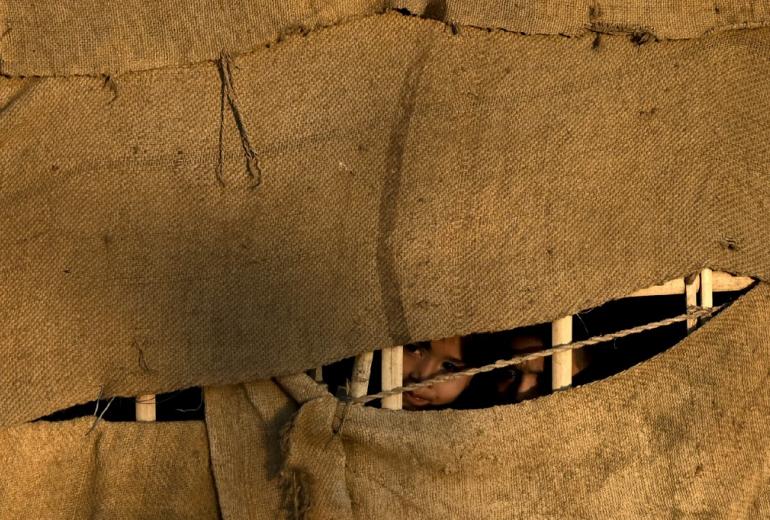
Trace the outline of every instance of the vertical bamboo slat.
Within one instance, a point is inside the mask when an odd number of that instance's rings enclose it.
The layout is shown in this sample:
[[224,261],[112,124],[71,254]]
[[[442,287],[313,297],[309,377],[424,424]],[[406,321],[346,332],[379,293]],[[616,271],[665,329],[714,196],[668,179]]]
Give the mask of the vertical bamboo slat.
[[700,295],[701,297],[701,307],[706,308],[713,308],[713,273],[711,269],[706,268],[701,271]]
[[156,396],[152,394],[137,396],[135,404],[135,413],[136,421],[141,422],[154,422],[156,419]]
[[354,398],[358,398],[367,394],[369,383],[373,358],[373,352],[366,352],[356,356],[353,369],[351,380],[350,397]]
[[323,367],[316,367],[313,372],[314,376],[314,380],[318,383],[323,383]]
[[[693,275],[685,278],[685,292],[686,306],[689,307],[696,306],[700,279],[700,275]],[[687,319],[687,329],[688,333],[697,325],[697,319]]]
[[[572,351],[566,351],[552,355],[552,390],[556,391],[571,386],[572,382]],[[572,340],[572,316],[567,316],[557,320],[552,323],[552,346],[570,343]]]
[[[382,390],[388,390],[402,385],[403,349],[402,345],[388,348],[382,349],[382,368],[381,372],[382,384]],[[402,394],[386,397],[382,399],[382,408],[387,409],[400,410],[402,407]]]

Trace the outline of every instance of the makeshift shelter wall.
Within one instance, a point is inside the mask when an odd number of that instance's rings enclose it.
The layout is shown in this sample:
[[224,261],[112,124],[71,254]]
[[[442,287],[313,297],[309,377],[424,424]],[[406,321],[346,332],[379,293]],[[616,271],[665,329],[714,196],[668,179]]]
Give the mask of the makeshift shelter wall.
[[70,421],[53,423],[41,422],[0,429],[0,519],[36,518],[46,520],[92,518],[110,518],[217,519],[219,514],[209,462],[208,439],[203,422],[149,423],[109,423],[102,421],[92,428],[95,418],[89,417]]
[[264,518],[269,519],[282,518],[295,509],[296,494],[292,490],[292,485],[285,479],[281,437],[288,427],[294,415],[305,402],[329,395],[325,389],[303,375],[299,375],[241,385],[205,388],[206,422],[210,439],[212,466],[223,518],[228,519]]
[[503,30],[517,33],[579,36],[589,31],[608,33],[647,33],[659,39],[694,38],[713,31],[762,26],[770,23],[770,0],[732,0],[728,2],[705,0],[680,1],[673,5],[668,0],[522,0],[515,2],[501,2],[492,0],[329,0],[320,3],[307,0],[238,0],[214,5],[208,0],[191,0],[181,3],[149,3],[143,0],[127,0],[113,4],[92,0],[60,0],[56,2],[30,2],[7,0],[0,4],[0,74],[27,76],[120,74],[129,71],[180,66],[216,59],[222,52],[241,54],[278,41],[290,34],[302,33],[383,13],[387,8],[405,8],[414,14],[443,21],[457,27],[466,26]]
[[[207,422],[212,442],[228,446],[229,454],[211,453],[225,519],[273,517],[291,507],[311,518],[680,518],[758,518],[766,516],[770,491],[770,420],[770,285],[761,284],[673,348],[610,379],[524,403],[479,410],[453,410],[413,413],[349,406],[313,389],[309,378],[216,389],[217,399],[207,400]],[[262,411],[255,396],[281,394],[270,401],[300,410],[292,420]],[[266,423],[272,432],[284,429],[283,440],[271,432],[269,441],[257,444],[249,432],[262,431]],[[265,468],[264,460],[273,459],[271,472],[242,472],[245,467]],[[229,411],[238,410],[242,423],[235,429]]]
[[[113,78],[0,78],[4,110],[0,116],[0,232],[4,253],[0,279],[0,343],[5,359],[0,376],[0,424],[14,424],[103,395],[134,395],[201,385],[227,384],[292,373],[373,348],[473,331],[498,330],[553,319],[705,267],[770,279],[770,97],[770,29],[732,31],[696,39],[635,44],[625,36],[584,37],[526,36],[466,28],[455,36],[446,24],[391,13],[330,28],[234,59],[233,78],[244,135],[240,135],[229,106],[220,114],[221,86],[216,63],[132,73]],[[262,184],[254,190],[245,171],[242,142],[248,136],[262,167]]]

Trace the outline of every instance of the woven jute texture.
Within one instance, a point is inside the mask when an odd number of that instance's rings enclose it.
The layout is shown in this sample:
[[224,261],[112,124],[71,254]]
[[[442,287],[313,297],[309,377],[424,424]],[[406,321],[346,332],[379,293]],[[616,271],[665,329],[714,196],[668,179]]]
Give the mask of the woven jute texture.
[[593,518],[759,518],[767,514],[770,489],[770,450],[766,441],[770,432],[770,288],[764,283],[670,350],[612,378],[521,404],[479,410],[422,412],[391,411],[353,406],[345,413],[331,395],[310,400],[301,407],[286,434],[285,470],[299,512],[309,518],[520,518],[532,519]]
[[[416,340],[512,327],[553,319],[706,267],[767,279],[770,275],[770,44],[770,29],[734,30],[695,39],[644,43],[624,35],[574,38],[522,35],[465,28],[456,34],[442,22],[389,13],[310,33],[223,63],[131,73],[107,80],[93,77],[0,78],[0,238],[4,247],[0,272],[1,425],[21,422],[100,395],[134,395],[201,385],[224,385],[293,373],[366,350]],[[259,186],[245,168],[244,147],[258,163]]]
[[144,0],[105,2],[98,0],[66,0],[54,2],[29,2],[22,0],[3,0],[0,4],[0,73],[29,76],[118,74],[127,71],[186,65],[216,58],[221,52],[242,53],[275,42],[289,34],[312,30],[351,18],[384,11],[384,0],[337,0],[320,2],[309,0],[229,0],[225,2],[214,2],[210,0],[188,0],[181,2],[148,2]]
[[532,0],[514,1],[482,0],[469,1],[463,0],[399,0],[396,4],[413,12],[460,25],[498,29],[527,34],[556,34],[564,36],[572,36],[584,34],[589,31],[613,34],[635,34],[647,33],[659,39],[676,39],[697,37],[710,32],[738,28],[765,26],[770,20],[770,2],[765,0],[749,2],[739,1],[735,2],[699,0],[687,0],[676,2],[661,0],[640,0],[636,1],[620,0]]
[[294,33],[302,33],[381,14],[388,8],[402,8],[411,13],[452,24],[455,29],[464,26],[502,30],[519,33],[576,36],[591,31],[613,34],[648,34],[660,39],[694,38],[714,31],[763,26],[770,23],[770,0],[687,0],[673,3],[668,0],[527,0],[501,2],[497,0],[328,0],[321,2],[306,0],[242,0],[223,2],[207,0],[188,0],[184,2],[150,2],[135,0],[107,3],[96,0],[60,0],[56,2],[30,2],[22,0],[4,0],[0,5],[0,72],[7,75],[31,76],[120,74],[128,71],[187,65],[216,58],[221,52],[242,53],[275,43]]
[[226,519],[246,519],[250,518],[271,519],[283,517],[293,512],[294,495],[290,491],[290,486],[282,476],[283,464],[281,441],[281,434],[288,426],[299,407],[308,401],[328,394],[311,380],[303,376],[289,376],[275,380],[265,380],[247,384],[205,388],[206,420],[210,443],[212,465],[222,517]]
[[101,421],[92,429],[93,417],[57,423],[40,422],[0,429],[0,516],[3,520],[32,519],[54,520],[59,519],[215,519],[219,517],[216,496],[209,464],[208,444],[205,426],[200,422],[158,423],[109,423]]

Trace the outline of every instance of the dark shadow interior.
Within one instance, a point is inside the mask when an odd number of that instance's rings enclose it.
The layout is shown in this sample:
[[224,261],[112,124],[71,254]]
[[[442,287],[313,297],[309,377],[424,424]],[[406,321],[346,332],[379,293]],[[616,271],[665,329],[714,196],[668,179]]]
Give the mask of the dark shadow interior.
[[[103,399],[99,401],[93,401],[58,411],[37,420],[40,421],[62,421],[87,416],[98,416],[103,413],[102,420],[118,422],[135,421],[135,398],[115,397],[110,405],[111,398]],[[184,390],[156,395],[156,421],[164,421],[203,420],[205,411],[201,387],[194,387]],[[109,403],[109,408],[104,409]]]

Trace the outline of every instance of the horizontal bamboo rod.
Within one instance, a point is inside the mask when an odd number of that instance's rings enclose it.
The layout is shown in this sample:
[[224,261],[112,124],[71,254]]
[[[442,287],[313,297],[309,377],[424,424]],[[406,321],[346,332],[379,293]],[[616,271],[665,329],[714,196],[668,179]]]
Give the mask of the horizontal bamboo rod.
[[[724,272],[714,271],[712,274],[712,292],[720,292],[735,291],[744,289],[754,282],[753,278],[741,276],[735,276]],[[658,296],[683,294],[685,291],[684,280],[681,278],[665,282],[665,283],[636,291],[626,297],[630,297]]]
[[153,394],[146,394],[137,397],[135,404],[135,413],[136,421],[141,422],[152,422],[156,421],[156,396]]
[[678,278],[664,283],[664,284],[654,286],[634,292],[627,297],[630,297],[654,296],[684,294],[684,281],[682,278]]

